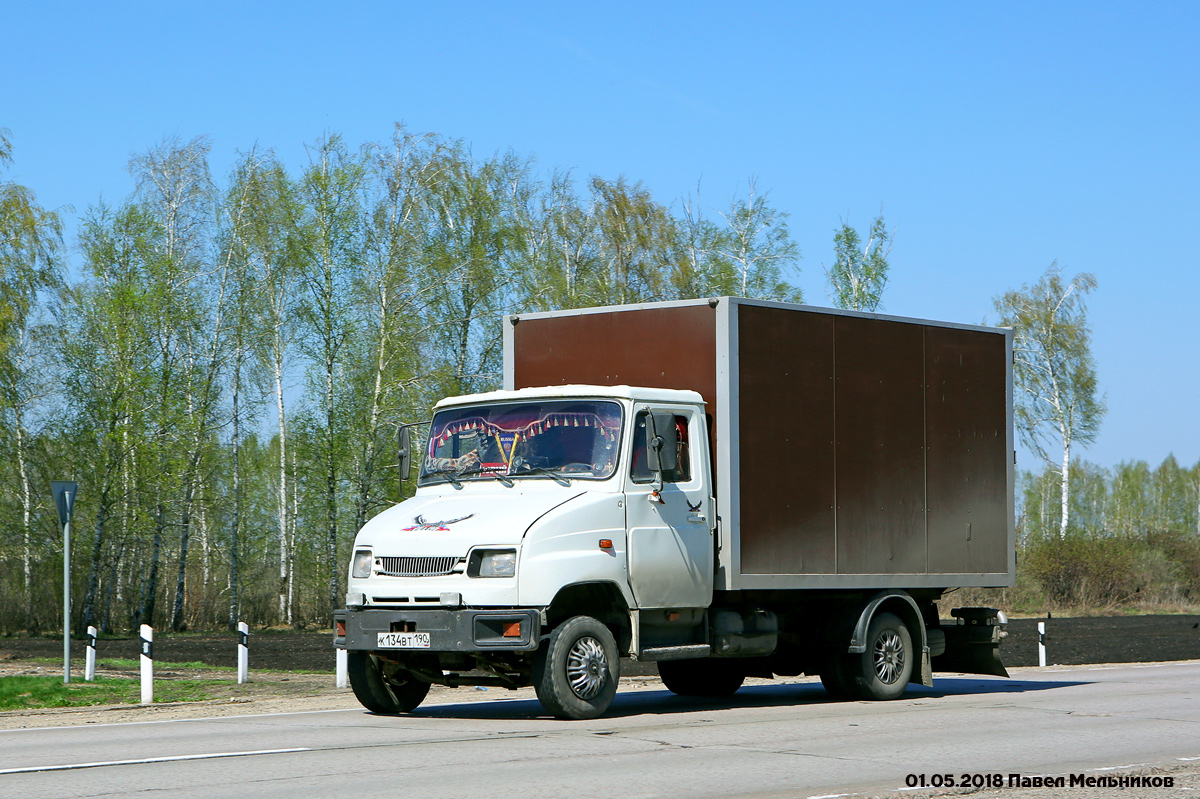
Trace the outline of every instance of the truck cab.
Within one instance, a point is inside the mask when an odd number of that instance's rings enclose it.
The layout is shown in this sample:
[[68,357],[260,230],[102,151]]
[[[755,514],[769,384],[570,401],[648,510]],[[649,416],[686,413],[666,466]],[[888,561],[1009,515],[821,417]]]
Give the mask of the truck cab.
[[[559,716],[583,717],[604,711],[615,689],[621,655],[637,654],[657,643],[708,651],[696,629],[713,596],[715,514],[708,429],[703,398],[694,391],[627,387],[561,386],[454,397],[437,404],[420,456],[417,494],[371,519],[356,536],[348,582],[347,612],[338,615],[339,642],[348,649],[352,687],[370,709],[391,713],[416,707],[431,683],[456,684],[535,685],[544,704]],[[572,630],[555,649],[542,640],[573,620]]]

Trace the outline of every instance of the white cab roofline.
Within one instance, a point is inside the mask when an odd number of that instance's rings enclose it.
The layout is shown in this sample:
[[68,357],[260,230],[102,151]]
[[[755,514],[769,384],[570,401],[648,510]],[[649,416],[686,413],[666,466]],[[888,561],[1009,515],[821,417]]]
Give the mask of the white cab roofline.
[[435,404],[435,410],[450,406],[498,402],[543,399],[596,398],[669,403],[704,404],[702,396],[697,391],[635,387],[625,385],[611,386],[579,385],[560,385],[556,386],[526,388],[515,390],[503,390],[446,398]]

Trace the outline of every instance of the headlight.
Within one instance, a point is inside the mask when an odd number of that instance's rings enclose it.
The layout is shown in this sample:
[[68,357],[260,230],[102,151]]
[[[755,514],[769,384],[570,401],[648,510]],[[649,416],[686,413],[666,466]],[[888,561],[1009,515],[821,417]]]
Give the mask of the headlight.
[[468,576],[475,577],[511,577],[515,575],[516,563],[516,550],[510,549],[506,550],[477,550],[472,553],[468,567]]
[[367,578],[371,576],[373,562],[372,551],[368,549],[362,549],[355,552],[352,562],[351,574],[353,578]]

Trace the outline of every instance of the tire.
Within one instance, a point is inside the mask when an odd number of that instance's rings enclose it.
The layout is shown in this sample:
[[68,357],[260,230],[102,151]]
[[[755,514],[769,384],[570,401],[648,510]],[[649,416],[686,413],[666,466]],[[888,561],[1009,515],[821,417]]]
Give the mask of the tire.
[[910,680],[913,668],[914,654],[911,635],[902,621],[895,614],[881,613],[874,617],[868,629],[865,652],[851,658],[853,672],[850,687],[856,698],[877,701],[896,699],[904,693]]
[[421,681],[397,664],[379,659],[373,652],[353,650],[347,652],[347,671],[352,690],[362,705],[372,712],[389,715],[411,712],[424,700],[430,688],[430,683]]
[[830,698],[840,701],[853,699],[855,694],[851,684],[853,675],[849,672],[852,664],[847,662],[847,656],[843,654],[834,654],[829,657],[820,672],[820,679],[823,686]]
[[547,642],[538,650],[533,667],[533,682],[539,701],[548,712],[560,719],[591,719],[602,715],[609,707],[615,695],[619,678],[619,658],[615,638],[606,626],[592,617],[575,615],[552,630]]
[[745,677],[744,671],[736,661],[721,659],[706,658],[700,659],[658,661],[659,675],[666,688],[676,695],[699,697],[728,697],[735,693],[743,684]]

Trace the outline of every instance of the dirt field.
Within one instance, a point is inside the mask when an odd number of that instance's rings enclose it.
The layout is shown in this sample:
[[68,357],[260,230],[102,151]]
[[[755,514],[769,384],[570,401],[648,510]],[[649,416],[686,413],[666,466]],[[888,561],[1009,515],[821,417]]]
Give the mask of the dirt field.
[[[1200,659],[1200,615],[1156,615],[1079,618],[1046,618],[1048,663],[1066,665]],[[333,673],[335,664],[331,632],[287,632],[267,631],[250,636],[250,666],[252,670],[285,670]],[[170,662],[200,662],[214,666],[236,667],[236,633],[180,634],[155,633],[155,660]],[[1001,650],[1004,663],[1009,666],[1037,666],[1037,619],[1018,619],[1008,622],[1009,637]],[[52,638],[0,638],[0,662],[38,658],[62,658],[62,639]],[[105,658],[136,659],[140,653],[137,637],[100,640],[97,655],[101,663]],[[651,675],[657,673],[653,665],[625,662],[622,673]],[[74,641],[71,656],[83,660],[84,641]]]

